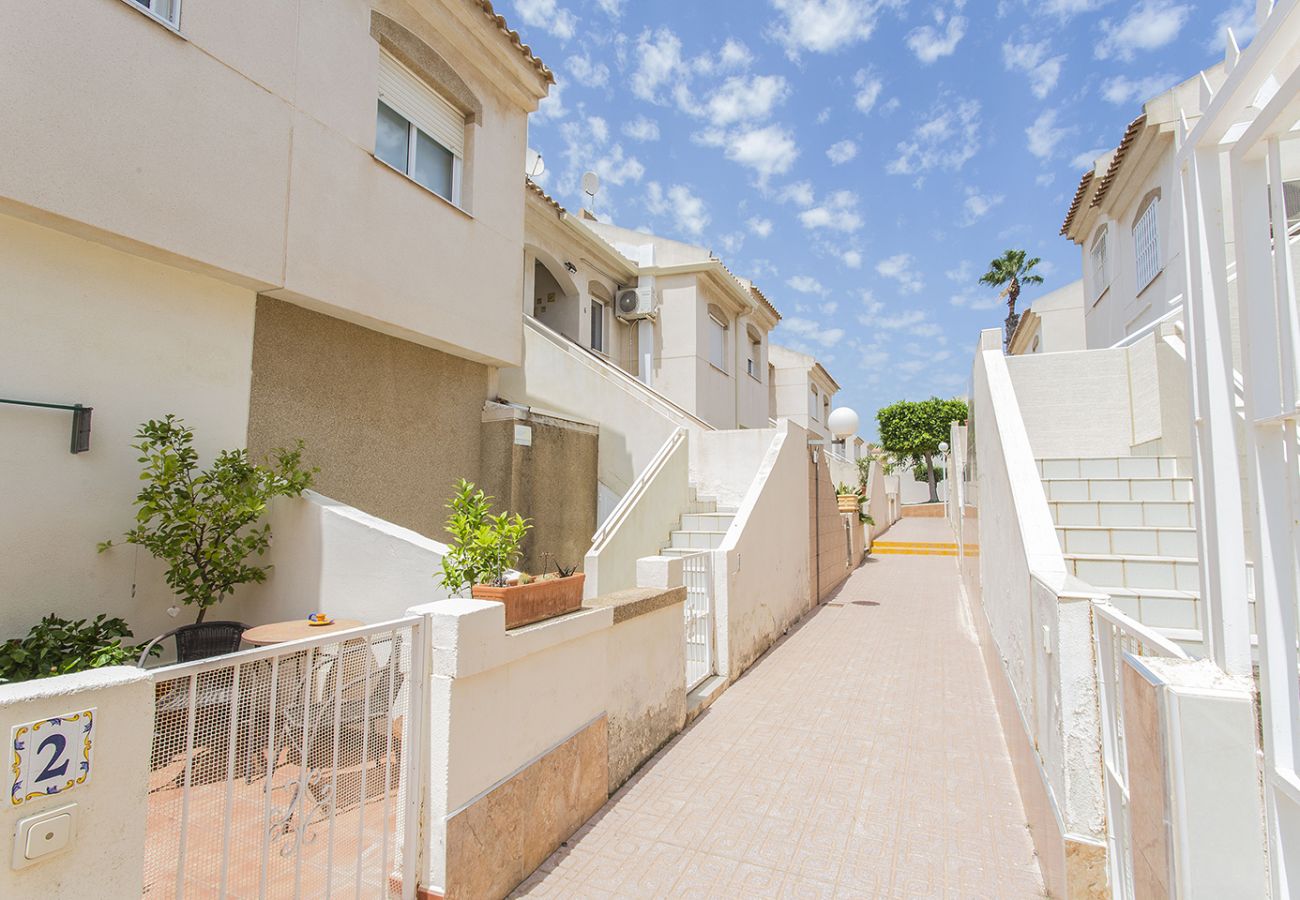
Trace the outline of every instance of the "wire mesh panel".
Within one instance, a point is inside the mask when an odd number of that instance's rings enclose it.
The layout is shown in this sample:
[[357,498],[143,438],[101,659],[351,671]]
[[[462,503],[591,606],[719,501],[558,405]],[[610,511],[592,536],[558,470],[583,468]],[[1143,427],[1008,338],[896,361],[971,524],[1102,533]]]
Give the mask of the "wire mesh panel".
[[1103,744],[1102,750],[1103,780],[1107,819],[1108,862],[1110,869],[1112,896],[1120,900],[1134,897],[1133,862],[1129,812],[1129,786],[1125,737],[1122,675],[1125,656],[1186,658],[1186,654],[1177,646],[1149,628],[1106,604],[1093,603],[1094,636],[1096,645],[1099,698]]
[[156,718],[151,752],[144,891],[148,897],[355,897],[414,896],[413,866],[403,864],[406,801],[418,768],[418,697],[424,654],[420,642],[420,619],[412,618],[158,670],[155,687]]
[[689,691],[716,671],[714,657],[714,618],[712,568],[712,552],[706,551],[683,557],[683,572],[687,595],[685,606],[686,682]]

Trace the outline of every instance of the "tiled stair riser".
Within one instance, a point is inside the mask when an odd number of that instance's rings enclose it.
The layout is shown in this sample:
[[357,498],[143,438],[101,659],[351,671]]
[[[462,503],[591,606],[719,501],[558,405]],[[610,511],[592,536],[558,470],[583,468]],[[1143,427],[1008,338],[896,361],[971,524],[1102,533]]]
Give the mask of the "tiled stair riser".
[[687,509],[679,522],[680,528],[670,533],[669,543],[660,550],[662,556],[685,556],[720,547],[735,516],[735,512],[730,510],[719,510],[715,500],[698,497],[693,487]]
[[1195,559],[1178,559],[1154,557],[1101,557],[1083,558],[1075,556],[1067,556],[1066,561],[1073,574],[1092,585],[1099,587],[1126,587],[1131,589],[1152,588],[1168,590],[1195,591],[1199,588],[1198,567]]
[[1057,530],[1063,552],[1070,554],[1145,556],[1158,556],[1196,558],[1197,548],[1195,531],[1190,528],[1133,527],[1129,528],[1091,527],[1062,527]]
[[1190,480],[1161,478],[1136,479],[1132,478],[1114,478],[1110,479],[1044,479],[1047,500],[1057,502],[1085,502],[1089,501],[1122,502],[1138,501],[1165,502],[1177,501],[1189,503],[1192,499],[1192,485]]
[[1040,473],[1045,478],[1176,478],[1190,473],[1179,471],[1179,461],[1172,457],[1123,457],[1102,459],[1071,458],[1067,459],[1046,459],[1038,461]]
[[1160,526],[1187,527],[1192,526],[1192,504],[1188,502],[1148,502],[1048,501],[1055,523],[1059,526],[1097,526],[1120,527]]

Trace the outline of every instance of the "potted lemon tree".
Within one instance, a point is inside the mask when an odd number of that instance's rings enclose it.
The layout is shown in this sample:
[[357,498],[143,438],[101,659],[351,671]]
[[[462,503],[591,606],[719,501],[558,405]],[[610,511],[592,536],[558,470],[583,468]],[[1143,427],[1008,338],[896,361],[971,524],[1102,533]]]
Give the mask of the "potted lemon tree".
[[468,588],[473,598],[500,601],[504,606],[507,630],[569,613],[581,608],[585,575],[571,571],[536,577],[511,571],[521,553],[522,541],[531,527],[528,520],[516,513],[491,514],[492,499],[472,483],[462,479],[448,507],[451,512],[445,527],[452,539],[439,576],[442,585],[453,595],[461,595]]

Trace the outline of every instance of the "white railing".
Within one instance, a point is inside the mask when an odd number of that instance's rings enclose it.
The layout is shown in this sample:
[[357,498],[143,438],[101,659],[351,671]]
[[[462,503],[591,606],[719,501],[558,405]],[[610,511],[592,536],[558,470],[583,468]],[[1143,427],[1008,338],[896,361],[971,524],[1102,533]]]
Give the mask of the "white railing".
[[[1196,432],[1199,548],[1203,566],[1202,587],[1212,659],[1231,675],[1253,674],[1245,560],[1254,562],[1265,815],[1272,896],[1279,898],[1300,894],[1300,683],[1297,668],[1300,485],[1300,320],[1290,241],[1275,242],[1274,235],[1289,234],[1284,198],[1285,174],[1297,151],[1294,124],[1300,116],[1300,6],[1295,0],[1257,4],[1258,32],[1244,52],[1229,38],[1224,81],[1216,91],[1203,79],[1201,116],[1190,129],[1184,122],[1176,156],[1175,194],[1184,218],[1182,248],[1188,270],[1188,355]],[[1230,340],[1233,312],[1229,299],[1226,257],[1230,246],[1236,262],[1236,313],[1240,347],[1244,454],[1239,455],[1233,427],[1236,410]]]
[[1155,332],[1165,323],[1173,322],[1182,318],[1184,311],[1183,296],[1180,294],[1171,301],[1171,308],[1158,318],[1150,322],[1131,334],[1127,335],[1112,345],[1109,349],[1117,349],[1133,345],[1148,334]]
[[688,692],[716,672],[715,651],[715,628],[712,551],[704,551],[683,557],[683,575],[687,593],[684,614],[686,654],[686,688]]
[[144,894],[158,897],[389,896],[416,897],[421,761],[424,756],[423,685],[427,677],[426,634],[417,616],[155,670],[155,714],[145,852]]
[[691,427],[707,430],[715,430],[712,426],[675,403],[604,357],[572,340],[530,316],[524,316],[525,326],[536,332],[598,374],[621,385],[630,396],[682,427]]
[[1129,809],[1129,787],[1123,697],[1123,670],[1125,655],[1187,659],[1186,655],[1179,647],[1150,628],[1133,619],[1106,603],[1094,602],[1092,607],[1102,739],[1102,769],[1106,816],[1107,859],[1110,871],[1111,896],[1118,900],[1134,898],[1133,863]]
[[598,552],[608,539],[629,516],[649,484],[664,466],[666,462],[687,438],[686,428],[678,428],[659,449],[651,460],[637,477],[610,514],[592,537],[592,552]]

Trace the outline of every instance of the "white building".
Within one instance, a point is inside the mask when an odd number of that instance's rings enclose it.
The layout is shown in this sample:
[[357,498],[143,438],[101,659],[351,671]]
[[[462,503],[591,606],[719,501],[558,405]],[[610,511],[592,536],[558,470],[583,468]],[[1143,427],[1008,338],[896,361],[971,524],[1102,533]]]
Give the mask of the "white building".
[[769,349],[769,414],[772,419],[788,418],[796,422],[818,438],[825,439],[831,436],[827,423],[834,406],[833,399],[840,386],[822,364],[813,357],[773,343]]
[[1084,305],[1084,289],[1082,280],[1076,280],[1037,299],[1030,308],[1021,314],[1015,331],[1008,342],[1007,351],[1009,355],[1068,351],[1086,349]]

